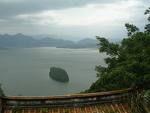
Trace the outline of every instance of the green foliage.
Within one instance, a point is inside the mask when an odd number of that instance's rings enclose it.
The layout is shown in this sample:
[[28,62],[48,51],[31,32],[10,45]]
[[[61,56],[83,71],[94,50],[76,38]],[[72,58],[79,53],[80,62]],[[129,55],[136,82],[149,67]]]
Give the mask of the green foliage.
[[[149,86],[150,80],[150,35],[149,28],[146,28],[144,32],[140,32],[138,28],[135,26],[131,24],[125,24],[126,28],[128,32],[128,37],[123,39],[119,44],[109,42],[106,38],[97,36],[97,38],[99,42],[99,51],[101,52],[105,52],[108,56],[109,57],[105,58],[105,63],[108,65],[104,67],[100,65],[95,67],[96,68],[98,79],[95,83],[93,83],[89,90],[86,91],[88,92],[92,92],[103,91],[119,89],[131,87],[140,87],[146,90],[150,88],[150,84]],[[150,15],[150,9],[146,10],[145,14]],[[148,20],[150,23],[150,17],[149,15]]]
[[144,100],[148,106],[149,104],[150,106],[150,90],[147,90],[144,95]]
[[49,111],[49,109],[47,108],[41,108],[41,112],[44,113],[48,113]]
[[4,92],[1,86],[1,83],[0,85],[0,96],[5,96]]
[[132,36],[134,34],[139,31],[139,28],[138,28],[132,24],[126,23],[125,26],[128,32],[128,36]]
[[150,33],[150,8],[149,8],[145,11],[145,15],[148,15],[148,18],[147,19],[149,23],[145,26],[145,32]]
[[22,109],[18,107],[16,107],[12,109],[12,113],[22,113]]

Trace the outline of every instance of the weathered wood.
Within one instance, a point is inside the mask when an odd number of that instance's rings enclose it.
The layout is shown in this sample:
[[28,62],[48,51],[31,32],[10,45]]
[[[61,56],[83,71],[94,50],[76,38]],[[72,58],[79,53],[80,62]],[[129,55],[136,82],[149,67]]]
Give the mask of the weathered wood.
[[108,96],[121,94],[128,93],[132,92],[133,90],[132,88],[128,88],[128,89],[121,90],[111,91],[103,92],[91,93],[77,94],[65,95],[61,96],[63,95],[57,96],[16,96],[6,97],[2,97],[2,99],[7,100],[50,100],[65,99],[65,100],[68,99],[83,98],[97,97]]
[[77,94],[61,96],[48,96],[32,97],[22,96],[6,97],[2,97],[1,100],[1,109],[3,109],[1,113],[99,113],[131,113],[131,105],[130,105],[132,97],[135,91],[135,90],[132,89],[130,87],[129,89],[113,91],[105,92],[93,93],[81,94]]

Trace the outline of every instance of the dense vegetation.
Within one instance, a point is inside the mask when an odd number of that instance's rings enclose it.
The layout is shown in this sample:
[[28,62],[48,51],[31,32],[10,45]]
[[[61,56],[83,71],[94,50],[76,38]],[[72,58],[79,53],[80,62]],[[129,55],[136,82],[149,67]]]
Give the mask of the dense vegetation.
[[63,69],[56,67],[51,67],[50,70],[49,76],[53,79],[60,82],[68,82],[69,81],[69,77],[66,71]]
[[0,96],[4,96],[4,92],[1,86],[1,83],[0,85]]
[[140,31],[136,26],[128,23],[124,25],[126,26],[128,36],[121,41],[121,43],[113,43],[109,42],[106,38],[97,36],[97,38],[99,42],[99,51],[101,52],[105,52],[108,56],[109,57],[105,58],[105,62],[108,66],[100,66],[102,65],[96,66],[96,68],[98,80],[94,83],[91,86],[87,91],[88,92],[93,92],[104,91],[120,89],[124,88],[135,87],[139,87],[145,90],[150,89],[150,39],[150,8],[145,11],[145,15],[149,16],[148,17],[148,23],[145,27],[145,31]]

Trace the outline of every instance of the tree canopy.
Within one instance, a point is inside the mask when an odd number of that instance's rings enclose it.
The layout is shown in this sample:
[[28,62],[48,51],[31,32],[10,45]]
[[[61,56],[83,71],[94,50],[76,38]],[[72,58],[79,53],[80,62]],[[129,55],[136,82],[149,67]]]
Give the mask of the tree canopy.
[[106,38],[97,36],[97,40],[99,41],[99,52],[105,52],[108,56],[108,57],[104,59],[107,66],[100,66],[102,65],[96,66],[96,68],[98,80],[94,83],[91,86],[87,91],[88,92],[92,92],[103,91],[119,89],[133,87],[139,87],[145,89],[150,89],[150,38],[150,8],[149,8],[145,11],[145,15],[149,16],[148,17],[148,23],[145,27],[145,31],[140,31],[139,28],[132,24],[126,23],[125,26],[127,30],[127,37],[122,40],[121,43],[115,43],[109,42]]
[[1,86],[1,83],[0,85],[0,96],[4,96],[4,92]]

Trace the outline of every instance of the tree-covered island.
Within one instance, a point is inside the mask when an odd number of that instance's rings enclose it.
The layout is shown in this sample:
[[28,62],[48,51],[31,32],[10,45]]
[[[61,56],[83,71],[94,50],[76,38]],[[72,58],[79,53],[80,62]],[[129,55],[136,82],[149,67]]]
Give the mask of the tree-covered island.
[[49,76],[54,80],[61,82],[69,82],[69,77],[67,73],[64,69],[56,67],[51,67],[50,69]]

